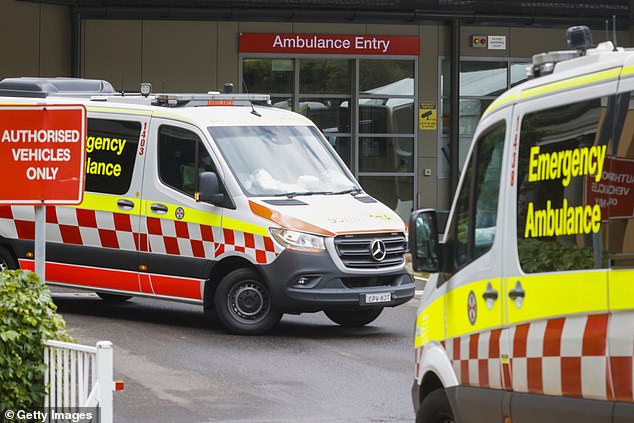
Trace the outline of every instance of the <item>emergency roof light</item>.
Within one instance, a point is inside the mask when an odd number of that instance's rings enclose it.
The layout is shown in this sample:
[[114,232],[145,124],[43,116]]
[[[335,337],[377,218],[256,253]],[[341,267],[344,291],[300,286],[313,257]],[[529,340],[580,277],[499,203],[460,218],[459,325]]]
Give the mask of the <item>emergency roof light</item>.
[[567,43],[569,48],[581,51],[585,54],[585,51],[593,46],[592,34],[590,30],[587,26],[575,26],[567,29],[566,35],[567,39]]
[[140,86],[140,92],[144,97],[148,97],[150,94],[152,90],[152,86],[151,83],[146,83],[148,82],[144,83],[141,83]]
[[528,76],[535,78],[540,76],[549,74],[553,72],[557,63],[579,57],[585,55],[587,50],[592,47],[592,36],[591,32],[587,26],[577,26],[568,28],[566,33],[568,46],[575,50],[557,51],[538,54],[533,56],[533,63]]
[[212,92],[205,94],[156,94],[154,100],[155,105],[172,107],[185,106],[228,106],[232,105],[239,106],[249,106],[253,103],[260,105],[270,105],[270,96],[267,94],[252,94],[230,93],[229,94]]

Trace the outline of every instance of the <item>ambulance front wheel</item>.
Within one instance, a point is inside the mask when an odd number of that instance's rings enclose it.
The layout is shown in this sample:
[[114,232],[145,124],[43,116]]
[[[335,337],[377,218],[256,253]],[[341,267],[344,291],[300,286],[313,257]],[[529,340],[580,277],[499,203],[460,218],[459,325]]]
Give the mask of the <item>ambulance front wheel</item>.
[[362,327],[372,322],[378,318],[382,311],[382,307],[377,309],[347,311],[325,311],[325,313],[329,319],[338,324],[345,327]]
[[455,421],[447,395],[443,389],[436,389],[427,395],[423,400],[416,416],[416,423],[453,423]]
[[16,262],[12,255],[4,248],[0,246],[0,271],[17,269],[18,267]]
[[270,330],[280,321],[282,314],[273,307],[270,291],[258,273],[254,270],[245,268],[232,271],[221,280],[217,288],[214,299],[215,310],[223,326],[231,333],[243,335],[255,335],[262,334]]

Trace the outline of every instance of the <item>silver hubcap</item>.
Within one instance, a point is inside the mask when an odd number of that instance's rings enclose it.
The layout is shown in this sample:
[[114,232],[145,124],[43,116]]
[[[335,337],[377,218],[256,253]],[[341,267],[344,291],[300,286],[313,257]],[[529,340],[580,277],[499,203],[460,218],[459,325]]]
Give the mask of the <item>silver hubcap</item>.
[[8,266],[6,262],[2,259],[0,257],[0,271],[8,270]]

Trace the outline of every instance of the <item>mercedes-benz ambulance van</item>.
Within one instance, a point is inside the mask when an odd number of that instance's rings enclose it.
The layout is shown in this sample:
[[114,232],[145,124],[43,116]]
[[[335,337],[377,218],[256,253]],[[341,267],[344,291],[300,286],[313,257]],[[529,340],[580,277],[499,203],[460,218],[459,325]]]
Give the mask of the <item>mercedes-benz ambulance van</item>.
[[572,51],[535,55],[532,70],[534,78],[504,93],[485,111],[475,133],[444,233],[440,239],[434,210],[415,211],[410,224],[410,245],[415,270],[432,272],[418,308],[415,333],[415,371],[412,395],[417,422],[512,423],[634,423],[634,53],[607,42],[592,48],[588,31],[584,26],[569,29]]
[[[343,326],[364,326],[377,318],[384,307],[394,307],[413,298],[414,282],[405,269],[406,227],[397,214],[365,193],[314,124],[299,114],[254,104],[270,102],[267,96],[222,93],[122,95],[106,81],[60,78],[11,78],[0,81],[0,104],[83,104],[87,110],[86,164],[85,193],[80,206],[46,207],[46,283],[92,290],[105,300],[118,301],[140,296],[196,303],[217,315],[223,325],[232,333],[255,334],[266,332],[277,324],[283,314],[324,311],[331,320]],[[33,269],[34,206],[0,206],[0,267]]]

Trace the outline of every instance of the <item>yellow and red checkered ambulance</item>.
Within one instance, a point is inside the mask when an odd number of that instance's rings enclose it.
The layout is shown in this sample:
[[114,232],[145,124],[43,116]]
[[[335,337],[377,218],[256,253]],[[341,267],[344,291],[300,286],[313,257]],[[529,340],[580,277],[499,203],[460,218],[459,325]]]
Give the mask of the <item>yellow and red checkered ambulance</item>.
[[[146,84],[139,95],[117,93],[107,81],[63,78],[7,78],[0,82],[0,104],[81,104],[87,108],[86,164],[85,193],[81,205],[46,207],[46,283],[95,291],[103,300],[118,301],[141,296],[199,304],[216,315],[229,331],[241,334],[265,333],[278,323],[283,313],[324,312],[339,325],[362,326],[375,320],[384,308],[400,305],[414,297],[414,282],[405,268],[405,222],[393,211],[363,191],[331,145],[313,123],[302,115],[270,107],[270,96],[229,93],[181,94],[152,94]],[[0,268],[34,269],[34,206],[13,204],[0,206]],[[27,150],[42,148],[21,138],[22,134],[3,133],[0,142],[12,142]],[[56,159],[55,166],[64,166],[62,155]]]
[[533,78],[501,95],[484,113],[478,125],[443,234],[439,237],[439,215],[431,209],[413,212],[410,225],[410,246],[414,269],[431,273],[417,312],[415,335],[415,370],[412,396],[418,422],[513,423],[634,422],[634,52],[614,47],[610,41],[591,48],[587,27],[570,28],[572,51],[544,53],[534,57]]

